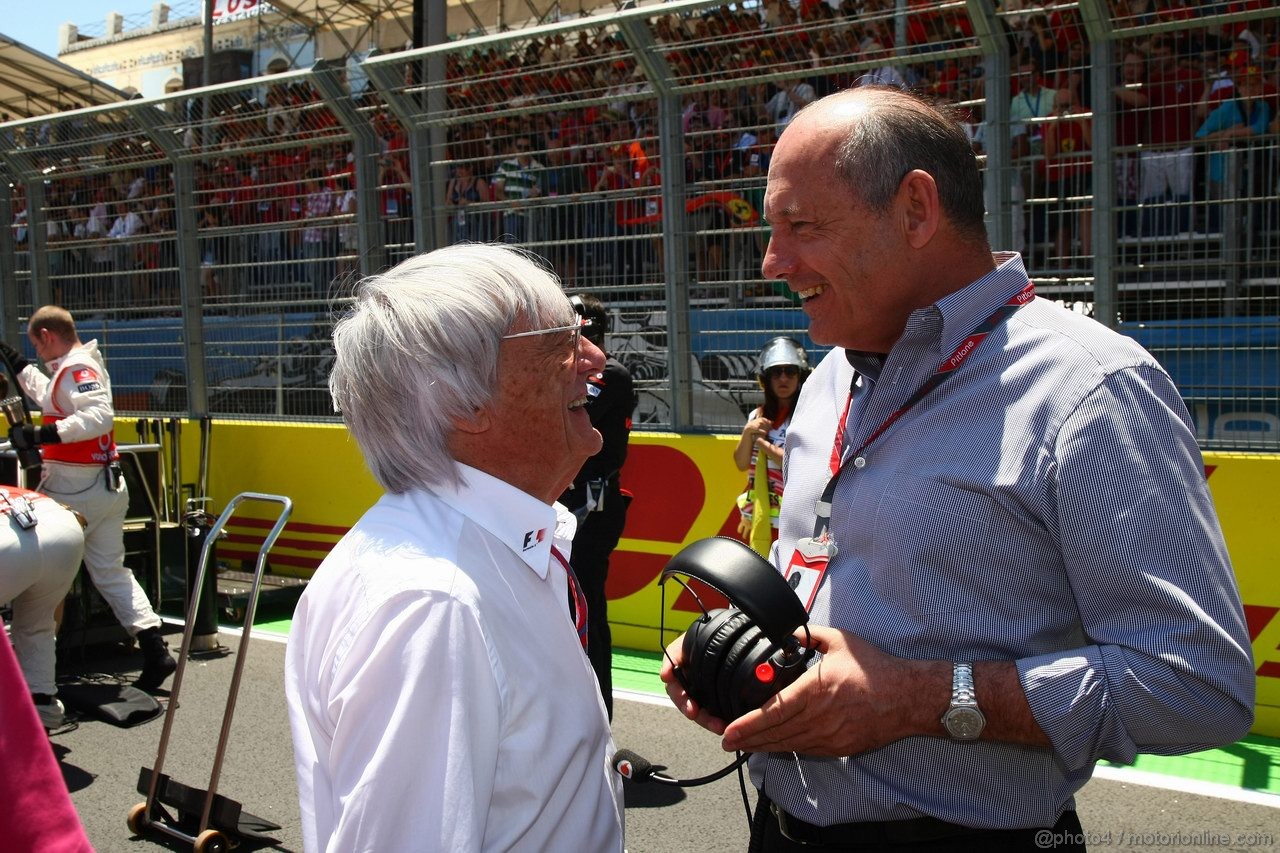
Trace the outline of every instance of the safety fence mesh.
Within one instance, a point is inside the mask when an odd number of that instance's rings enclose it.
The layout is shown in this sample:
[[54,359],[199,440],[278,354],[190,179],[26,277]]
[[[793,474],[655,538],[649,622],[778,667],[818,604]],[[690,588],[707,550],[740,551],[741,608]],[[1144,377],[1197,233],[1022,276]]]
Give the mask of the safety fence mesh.
[[1206,447],[1269,450],[1280,448],[1280,8],[1263,2],[1152,3],[1135,0],[1017,3],[856,0],[725,4],[680,0],[365,58],[357,76],[324,61],[311,69],[0,125],[0,154],[8,180],[0,204],[13,226],[0,245],[0,300],[6,337],[13,340],[36,304],[62,303],[106,350],[120,409],[127,413],[333,419],[326,388],[332,319],[356,280],[422,251],[464,240],[514,242],[545,258],[571,293],[595,292],[615,315],[606,347],[630,367],[642,392],[639,425],[658,430],[736,430],[758,399],[755,354],[772,335],[792,335],[821,357],[805,336],[806,320],[786,287],[760,274],[769,231],[760,214],[772,145],[798,108],[831,92],[872,83],[910,89],[947,106],[964,124],[984,173],[992,246],[1021,251],[1040,293],[1133,336],[1158,356],[1180,385]]

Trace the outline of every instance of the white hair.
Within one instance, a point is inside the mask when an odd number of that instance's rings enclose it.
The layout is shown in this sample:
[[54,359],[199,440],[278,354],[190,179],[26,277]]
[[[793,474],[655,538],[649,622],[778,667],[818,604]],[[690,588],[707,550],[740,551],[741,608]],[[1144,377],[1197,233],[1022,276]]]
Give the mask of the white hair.
[[500,340],[520,322],[532,329],[571,324],[575,314],[556,277],[535,257],[517,248],[499,244],[466,243],[447,247],[409,259],[383,273],[367,277],[356,285],[353,305],[335,325],[333,334],[336,356],[328,384],[334,402],[377,482],[390,493],[459,483],[459,473],[448,444],[457,422],[468,418],[491,401],[497,387]]

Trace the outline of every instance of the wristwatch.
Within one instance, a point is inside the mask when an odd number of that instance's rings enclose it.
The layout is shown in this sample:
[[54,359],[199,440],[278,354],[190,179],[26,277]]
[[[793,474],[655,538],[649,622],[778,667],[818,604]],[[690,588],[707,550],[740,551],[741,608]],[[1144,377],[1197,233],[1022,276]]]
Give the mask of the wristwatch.
[[986,720],[977,705],[971,664],[958,662],[953,664],[953,682],[950,706],[941,719],[943,725],[954,740],[965,741],[976,740],[985,726]]

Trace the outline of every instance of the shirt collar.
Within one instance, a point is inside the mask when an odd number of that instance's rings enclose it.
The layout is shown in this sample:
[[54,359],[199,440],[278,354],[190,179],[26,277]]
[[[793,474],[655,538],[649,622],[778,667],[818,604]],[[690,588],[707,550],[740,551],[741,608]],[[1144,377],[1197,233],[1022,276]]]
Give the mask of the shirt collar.
[[853,367],[857,374],[865,377],[873,383],[877,381],[884,365],[885,355],[876,353],[854,350],[845,350],[846,361]]
[[88,342],[77,346],[73,346],[67,353],[60,357],[49,361],[46,365],[49,372],[56,375],[61,366],[69,356],[78,352],[86,353],[94,362],[100,363],[101,359],[97,352],[98,344],[96,338]]
[[553,544],[567,557],[576,527],[576,520],[570,512],[558,503],[551,505],[483,471],[461,463],[456,463],[461,482],[455,491],[443,486],[432,490],[434,494],[471,521],[497,538],[540,577],[545,579],[551,560],[551,548]]
[[[994,270],[976,281],[943,297],[933,304],[912,312],[905,327],[903,338],[914,337],[919,341],[936,334],[939,338],[939,351],[944,354],[952,353],[985,320],[998,308],[1006,303],[1026,285],[1028,279],[1021,256],[1015,252],[993,253]],[[845,358],[858,374],[876,382],[886,360],[885,355],[846,349]]]
[[978,280],[938,300],[929,310],[937,310],[942,318],[943,325],[940,350],[943,354],[951,353],[985,320],[1026,286],[1028,279],[1021,256],[1015,252],[992,253],[996,268]]

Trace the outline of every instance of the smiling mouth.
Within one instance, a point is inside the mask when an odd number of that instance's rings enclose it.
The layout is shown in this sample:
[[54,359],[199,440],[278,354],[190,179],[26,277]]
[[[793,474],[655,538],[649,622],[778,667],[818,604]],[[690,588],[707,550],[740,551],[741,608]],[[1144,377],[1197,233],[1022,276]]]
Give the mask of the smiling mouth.
[[575,410],[585,408],[589,402],[590,398],[586,395],[571,402],[568,408],[571,410]]
[[825,285],[819,284],[812,288],[797,292],[797,294],[802,303],[811,300],[825,291]]

